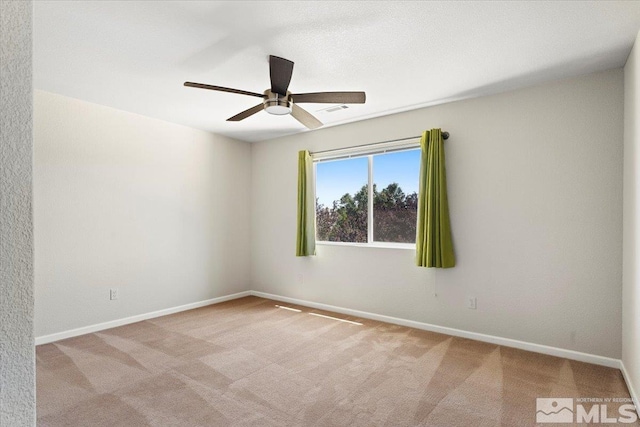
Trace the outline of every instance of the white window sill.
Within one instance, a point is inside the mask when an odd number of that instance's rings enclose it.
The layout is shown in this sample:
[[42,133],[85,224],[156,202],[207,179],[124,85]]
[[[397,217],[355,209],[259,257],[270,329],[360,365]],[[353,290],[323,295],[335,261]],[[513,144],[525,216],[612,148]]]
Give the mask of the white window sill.
[[407,243],[376,242],[368,243],[342,242],[321,241],[317,241],[315,245],[324,246],[336,246],[353,247],[376,248],[392,249],[411,250],[415,250],[416,246],[415,244]]

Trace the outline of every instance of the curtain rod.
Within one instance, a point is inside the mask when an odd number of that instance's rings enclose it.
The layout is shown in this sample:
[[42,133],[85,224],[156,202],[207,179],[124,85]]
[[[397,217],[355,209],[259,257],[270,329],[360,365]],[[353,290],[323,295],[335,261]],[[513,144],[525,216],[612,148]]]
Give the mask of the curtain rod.
[[[311,155],[337,151],[345,149],[350,149],[364,147],[394,142],[398,142],[408,140],[420,138],[423,136],[422,135],[415,136],[397,139],[377,142],[376,143],[364,144],[343,148],[311,152],[309,154]],[[449,138],[449,132],[445,131],[442,134],[443,139],[446,140]]]

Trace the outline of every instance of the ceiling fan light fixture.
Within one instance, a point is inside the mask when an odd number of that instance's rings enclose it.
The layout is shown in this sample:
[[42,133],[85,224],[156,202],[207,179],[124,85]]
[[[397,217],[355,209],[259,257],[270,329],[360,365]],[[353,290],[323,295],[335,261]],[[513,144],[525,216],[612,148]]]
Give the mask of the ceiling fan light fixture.
[[265,93],[266,97],[264,104],[264,109],[269,113],[275,115],[286,115],[291,113],[292,109],[291,103],[289,95],[285,96],[269,91],[266,91],[269,93]]

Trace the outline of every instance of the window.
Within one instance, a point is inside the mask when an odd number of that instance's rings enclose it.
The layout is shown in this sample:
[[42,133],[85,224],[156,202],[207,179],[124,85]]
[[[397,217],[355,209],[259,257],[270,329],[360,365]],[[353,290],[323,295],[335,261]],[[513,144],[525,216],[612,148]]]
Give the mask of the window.
[[[420,149],[413,144],[410,148],[398,148],[375,152],[352,154],[346,156],[322,158],[316,159],[315,167],[316,179],[316,232],[318,241],[330,242],[369,243],[414,244],[416,234]],[[368,203],[371,198],[374,204]]]
[[368,159],[363,157],[316,163],[316,230],[317,240],[324,241],[366,243],[368,239]]

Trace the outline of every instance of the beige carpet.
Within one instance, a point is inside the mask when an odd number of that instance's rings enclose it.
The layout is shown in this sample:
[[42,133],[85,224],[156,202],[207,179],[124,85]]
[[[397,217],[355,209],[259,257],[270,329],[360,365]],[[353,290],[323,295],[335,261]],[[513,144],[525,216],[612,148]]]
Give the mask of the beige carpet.
[[[620,374],[617,370],[429,332],[305,308],[254,297],[246,298],[73,338],[37,347],[37,396],[38,426],[383,426],[534,426],[537,397],[580,397],[601,398],[630,397]],[[311,313],[351,320],[354,324]],[[609,415],[617,408],[609,404]],[[277,305],[301,310],[293,311]]]

